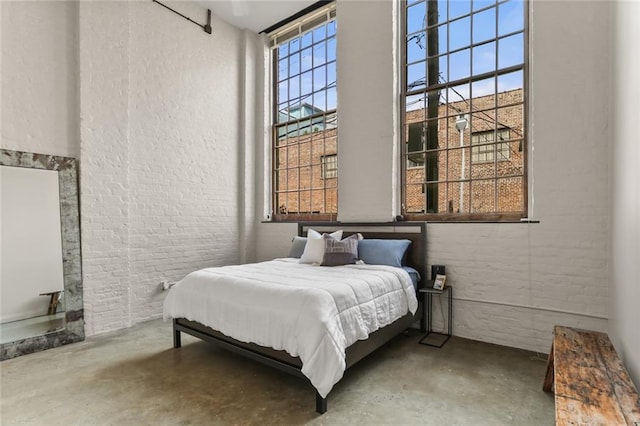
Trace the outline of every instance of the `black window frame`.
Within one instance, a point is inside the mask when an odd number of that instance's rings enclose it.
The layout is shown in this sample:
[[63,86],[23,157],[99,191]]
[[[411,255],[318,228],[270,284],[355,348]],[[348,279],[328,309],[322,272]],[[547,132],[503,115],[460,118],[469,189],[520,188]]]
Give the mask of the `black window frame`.
[[[407,18],[408,8],[424,2],[425,6],[424,31],[418,30],[426,35],[428,31],[493,8],[497,11],[501,5],[514,0],[497,0],[490,5],[474,10],[472,4],[468,13],[442,20],[438,19],[429,21],[427,4],[430,0],[403,0],[400,14],[402,54],[401,91],[401,133],[402,137],[401,152],[401,202],[403,216],[408,220],[425,220],[433,222],[461,221],[496,222],[518,221],[528,216],[528,96],[529,50],[529,0],[521,1],[523,12],[523,28],[517,31],[501,34],[498,29],[499,17],[495,17],[496,27],[495,37],[477,44],[470,42],[469,46],[438,53],[432,57],[439,59],[450,54],[484,45],[522,33],[523,43],[523,62],[517,65],[501,68],[497,65],[498,57],[496,52],[496,66],[493,71],[474,75],[471,71],[468,77],[452,82],[443,81],[429,82],[429,72],[425,75],[424,88],[408,87],[408,61],[407,40],[412,33],[407,33]],[[440,180],[438,176],[429,176],[429,155],[445,153],[456,148],[451,148],[448,140],[445,148],[427,146],[426,137],[422,136],[423,148],[417,152],[412,150],[408,152],[410,125],[415,128],[415,123],[410,122],[407,106],[409,97],[421,93],[425,96],[425,105],[429,105],[428,95],[435,90],[455,88],[458,84],[467,83],[471,86],[475,82],[491,77],[497,77],[518,71],[522,72],[522,100],[517,104],[522,106],[522,120],[520,132],[513,140],[516,150],[522,157],[521,173],[516,177],[522,178],[521,191],[522,209],[514,212],[502,212],[498,210],[498,189],[494,190],[496,199],[493,212],[473,212],[470,207],[468,212],[458,212],[452,211],[450,202],[445,199],[446,211],[440,210],[440,200],[436,201],[436,211],[429,211],[427,192],[429,185],[453,182],[457,181]],[[425,207],[421,213],[407,209],[409,193],[407,174],[409,170],[418,168],[422,165],[415,161],[419,154],[423,156],[424,174],[422,189]],[[442,116],[438,114],[436,120],[434,115],[428,115],[424,122],[423,134],[429,133],[428,124],[438,124],[438,132],[443,120],[446,126],[456,119],[453,114]],[[467,143],[463,146],[469,150],[469,169],[475,164],[472,160],[471,130]],[[497,113],[495,117],[496,127],[494,131],[507,126],[500,122]],[[425,64],[428,68],[432,62],[428,51],[425,55]],[[417,195],[419,183],[409,183],[417,188],[412,192]],[[470,171],[466,183],[474,181]],[[484,113],[484,111],[477,111],[470,106],[471,113]],[[497,182],[504,178],[495,174],[496,188]],[[499,94],[496,83],[494,97]],[[473,34],[473,22],[469,33]],[[494,154],[494,162],[499,157]],[[473,66],[472,60],[469,69]],[[474,101],[471,95],[469,100]]]
[[[271,165],[271,221],[335,221],[337,217],[337,177],[325,179],[323,158],[328,155],[337,155],[337,81],[330,82],[330,66],[337,77],[337,58],[330,51],[329,44],[337,45],[337,15],[335,2],[324,2],[304,16],[300,16],[270,34],[272,80]],[[325,62],[318,65],[314,62],[310,68],[291,73],[290,56],[279,58],[279,46],[304,37],[324,26],[328,29],[323,40],[315,40],[315,33],[311,45],[300,47],[299,52],[310,48],[315,56],[315,47],[325,43]],[[315,106],[316,102],[307,102],[302,90],[302,78],[305,73],[310,73],[312,80],[311,94],[307,98],[315,100],[316,93],[325,97],[325,110]],[[300,77],[299,94],[291,98],[291,84],[287,83],[285,103],[281,102],[279,84],[294,77]],[[324,67],[324,86],[319,89],[315,87],[316,72]],[[279,63],[282,58],[288,60],[287,77],[279,77]],[[299,115],[292,114],[293,108],[309,106],[309,111]],[[335,106],[330,103],[330,90],[336,95]],[[329,24],[334,25],[334,32],[329,34]],[[287,55],[293,55],[294,51],[288,51]]]

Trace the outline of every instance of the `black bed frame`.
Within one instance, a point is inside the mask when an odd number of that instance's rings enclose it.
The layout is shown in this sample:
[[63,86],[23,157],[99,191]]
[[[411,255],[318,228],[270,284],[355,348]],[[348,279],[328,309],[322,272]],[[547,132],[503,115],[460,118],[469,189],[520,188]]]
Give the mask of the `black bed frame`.
[[[305,236],[308,228],[312,228],[322,232],[328,232],[339,229],[344,229],[344,237],[359,231],[366,238],[391,239],[410,239],[412,243],[407,254],[406,264],[418,270],[422,277],[422,283],[426,278],[426,224],[422,222],[360,223],[318,222],[298,223],[298,235]],[[173,321],[173,330],[174,348],[181,348],[181,331],[238,354],[295,376],[308,380],[301,371],[302,363],[299,357],[293,357],[284,351],[279,351],[266,347],[238,341],[200,323],[176,317]],[[415,315],[409,313],[391,324],[371,334],[368,339],[357,341],[346,349],[346,369],[350,367],[408,328],[419,318],[421,331],[425,331],[426,327],[421,313],[424,308],[421,304]],[[316,412],[322,414],[327,411],[327,400],[316,391]]]

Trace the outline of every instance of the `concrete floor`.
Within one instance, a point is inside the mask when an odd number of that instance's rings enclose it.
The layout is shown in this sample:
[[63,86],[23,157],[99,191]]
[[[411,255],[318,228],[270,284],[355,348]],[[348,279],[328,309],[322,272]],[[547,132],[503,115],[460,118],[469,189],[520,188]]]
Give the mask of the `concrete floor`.
[[328,412],[321,416],[315,413],[314,391],[305,381],[245,359],[183,334],[183,348],[172,349],[171,323],[155,320],[125,330],[89,338],[84,342],[1,362],[1,425],[145,425],[284,424],[498,425],[503,424],[532,425],[550,425],[554,423],[554,404],[552,396],[541,391],[546,364],[533,353],[453,337],[442,349],[417,344],[420,337],[417,332],[399,337],[349,370],[328,396]]

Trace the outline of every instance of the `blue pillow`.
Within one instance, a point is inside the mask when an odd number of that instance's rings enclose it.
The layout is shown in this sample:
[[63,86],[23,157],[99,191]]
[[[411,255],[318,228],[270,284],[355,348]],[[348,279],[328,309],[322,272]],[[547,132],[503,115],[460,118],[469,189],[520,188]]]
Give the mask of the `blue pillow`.
[[288,257],[293,258],[301,258],[306,246],[307,238],[305,237],[295,236],[292,243]]
[[410,240],[392,240],[370,239],[362,239],[358,245],[358,252],[359,258],[367,264],[388,265],[402,268],[406,252],[411,242]]
[[406,271],[407,271],[412,281],[413,285],[416,290],[418,289],[418,284],[420,281],[421,277],[418,271],[412,267],[406,266],[401,267]]

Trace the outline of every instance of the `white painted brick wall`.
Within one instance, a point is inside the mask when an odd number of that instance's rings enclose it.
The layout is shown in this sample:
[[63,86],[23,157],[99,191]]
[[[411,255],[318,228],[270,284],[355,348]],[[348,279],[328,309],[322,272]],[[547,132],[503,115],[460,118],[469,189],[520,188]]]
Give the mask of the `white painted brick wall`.
[[240,178],[238,187],[240,224],[238,249],[240,253],[240,262],[245,263],[254,259],[256,255],[255,242],[255,223],[257,175],[255,166],[257,140],[262,140],[261,133],[261,125],[258,114],[256,114],[256,106],[265,101],[265,88],[262,76],[262,63],[261,56],[264,50],[264,39],[256,36],[247,29],[243,33],[243,61],[240,65],[241,71],[241,91],[239,95],[242,100],[241,115],[239,122],[241,129],[239,141],[238,169]]
[[[337,48],[338,121],[339,125],[338,139],[344,143],[338,143],[338,164],[340,177],[338,181],[338,221],[388,221],[395,215],[394,203],[390,203],[397,183],[397,176],[394,172],[397,168],[394,156],[399,138],[395,126],[398,122],[399,111],[397,90],[399,78],[394,54],[397,46],[393,39],[394,27],[391,20],[394,10],[400,2],[380,1],[367,3],[366,19],[363,19],[363,3],[351,1],[338,1],[337,6],[338,39]],[[349,27],[351,22],[357,23],[357,29]],[[378,22],[387,22],[382,27]],[[373,73],[376,77],[368,78]]]
[[[177,280],[195,269],[238,262],[239,150],[240,71],[242,50],[240,31],[218,20],[213,21],[213,35],[208,35],[194,25],[151,2],[81,3],[82,161],[82,214],[85,300],[88,335],[125,327],[161,315],[164,293],[159,290],[160,280]],[[173,6],[190,17],[206,19],[206,10],[193,3],[177,2]]]
[[106,2],[81,2],[79,16],[80,50],[81,144],[80,175],[81,229],[83,264],[83,286],[85,310],[85,333],[89,335],[130,326],[129,307],[129,204],[130,198],[129,175],[129,115],[128,111],[129,95],[129,59],[128,26],[130,3],[120,3],[115,7]]
[[79,135],[77,74],[77,23],[78,3],[73,1],[40,2],[2,1],[0,7],[2,11],[1,32],[2,47],[1,112],[1,147],[6,149],[48,154],[75,158],[79,156]]
[[[239,84],[241,49],[241,35],[238,30],[216,21],[214,34],[210,36],[198,28],[150,2],[144,2],[132,9],[131,58],[146,58],[150,52],[157,52],[151,59],[132,61],[131,104],[131,181],[136,183],[136,201],[131,203],[131,257],[132,319],[134,323],[159,316],[164,294],[157,292],[160,279],[177,280],[193,270],[208,266],[238,262],[238,150],[240,105]],[[199,6],[182,2],[175,7],[190,16],[206,18],[206,11]]]

